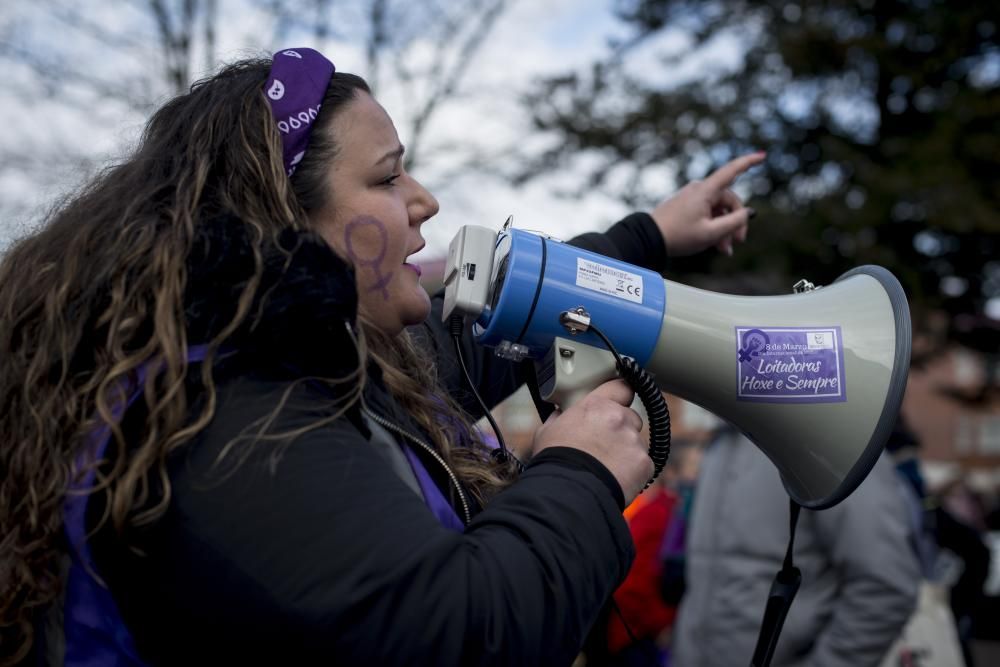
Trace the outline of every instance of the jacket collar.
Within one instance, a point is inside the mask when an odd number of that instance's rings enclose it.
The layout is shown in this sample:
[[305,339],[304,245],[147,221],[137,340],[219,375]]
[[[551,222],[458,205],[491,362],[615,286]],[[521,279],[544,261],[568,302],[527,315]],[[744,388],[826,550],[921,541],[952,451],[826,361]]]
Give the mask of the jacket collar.
[[[246,362],[262,371],[296,377],[339,377],[357,368],[356,347],[347,327],[356,325],[357,291],[353,269],[313,232],[285,229],[275,241],[263,243],[263,275],[248,317],[227,342]],[[201,225],[188,259],[188,279],[185,295],[186,322],[189,341],[194,344],[208,341],[230,322],[236,311],[241,290],[254,273],[255,263],[249,225],[229,215]]]

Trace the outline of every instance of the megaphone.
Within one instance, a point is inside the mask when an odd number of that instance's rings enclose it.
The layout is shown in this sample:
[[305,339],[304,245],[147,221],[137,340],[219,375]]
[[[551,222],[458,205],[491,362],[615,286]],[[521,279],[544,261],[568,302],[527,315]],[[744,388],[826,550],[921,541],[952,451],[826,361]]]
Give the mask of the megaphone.
[[664,279],[654,272],[566,244],[541,234],[512,228],[509,220],[500,233],[478,226],[464,226],[451,242],[445,269],[445,320],[456,314],[472,318],[474,338],[509,360],[535,359],[542,397],[563,407],[614,375],[614,362],[607,350],[609,344],[651,373],[660,389],[708,409],[743,431],[775,464],[791,499],[810,510],[831,507],[847,497],[867,476],[881,452],[897,418],[908,375],[912,334],[907,301],[899,281],[883,267],[868,265],[849,270],[828,286],[816,287],[801,280],[793,293],[773,296],[740,296],[711,292]]

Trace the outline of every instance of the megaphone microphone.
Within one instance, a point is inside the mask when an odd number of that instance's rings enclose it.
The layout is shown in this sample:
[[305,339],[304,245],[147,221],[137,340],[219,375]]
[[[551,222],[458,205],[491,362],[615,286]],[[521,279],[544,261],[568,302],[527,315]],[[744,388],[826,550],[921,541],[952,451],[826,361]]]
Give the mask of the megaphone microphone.
[[564,409],[597,386],[620,373],[618,358],[629,358],[655,378],[656,388],[706,408],[741,429],[777,466],[789,497],[803,507],[820,510],[835,505],[852,493],[872,469],[895,423],[908,377],[911,343],[908,303],[899,281],[882,266],[865,265],[846,272],[829,285],[818,288],[801,280],[792,294],[755,297],[717,293],[666,280],[654,272],[569,245],[540,234],[512,228],[509,221],[499,233],[473,225],[462,227],[450,244],[445,271],[444,320],[457,315],[472,319],[475,341],[514,361],[534,359],[542,398]]

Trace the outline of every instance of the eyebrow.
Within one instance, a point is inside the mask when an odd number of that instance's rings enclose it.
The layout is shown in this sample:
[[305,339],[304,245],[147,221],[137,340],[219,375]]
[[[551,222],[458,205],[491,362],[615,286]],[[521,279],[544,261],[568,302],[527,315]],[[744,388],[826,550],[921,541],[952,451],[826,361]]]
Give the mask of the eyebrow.
[[406,148],[402,145],[401,145],[385,154],[375,162],[376,166],[390,159],[394,162],[402,157]]

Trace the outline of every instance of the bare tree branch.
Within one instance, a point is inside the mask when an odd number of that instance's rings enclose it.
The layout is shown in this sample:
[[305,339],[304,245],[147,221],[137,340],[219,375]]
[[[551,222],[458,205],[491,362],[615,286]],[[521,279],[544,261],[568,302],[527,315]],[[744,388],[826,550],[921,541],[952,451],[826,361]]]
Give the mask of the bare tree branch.
[[179,93],[185,91],[191,82],[193,43],[199,15],[204,15],[205,57],[210,69],[214,64],[214,53],[216,4],[215,0],[185,0],[181,3],[179,15],[175,21],[171,17],[169,0],[149,0],[149,7],[159,34],[165,62],[165,76],[172,92]]
[[[113,21],[73,0],[32,0],[0,13],[0,63],[19,74],[8,82],[17,98],[55,103],[70,119],[74,110],[86,111],[87,123],[106,132],[119,132],[123,116],[140,110],[145,115],[162,97],[183,92],[190,86],[193,73],[216,69],[219,45],[230,25],[222,23],[233,6],[216,0],[125,0],[113,6]],[[290,38],[315,40],[317,48],[330,39],[357,40],[361,34],[370,85],[376,90],[391,85],[398,88],[408,106],[399,121],[408,128],[408,165],[429,162],[428,127],[441,110],[460,98],[468,68],[510,0],[420,0],[340,0],[241,0],[240,12],[248,7],[269,17],[268,31],[250,47],[273,48]],[[8,183],[34,180],[42,184],[53,182],[51,165],[78,165],[65,174],[84,174],[99,156],[87,155],[70,131],[61,147],[57,137],[35,148],[45,152],[35,161],[13,139],[1,145],[4,155],[0,176]],[[28,192],[18,201],[0,201],[0,224],[14,212],[37,208]],[[471,155],[475,149],[449,149],[446,164],[454,164],[457,155]],[[18,164],[16,173],[6,164]]]
[[422,107],[415,116],[411,125],[411,146],[408,150],[408,164],[412,166],[418,163],[420,145],[426,125],[440,104],[451,99],[454,95],[467,69],[484,42],[485,38],[504,9],[507,0],[495,0],[486,6],[479,18],[473,18],[474,26],[458,49],[448,69],[446,63],[447,55],[443,48],[439,50],[431,71],[432,91],[427,97]]
[[333,4],[332,0],[314,0],[315,10],[315,21],[314,35],[318,46],[323,46],[330,35],[330,23],[331,11]]
[[58,59],[49,60],[35,52],[8,42],[0,42],[0,57],[15,60],[28,67],[34,72],[37,83],[41,85],[50,98],[73,95],[66,85],[72,83],[90,90],[101,98],[129,100],[133,98],[138,80],[126,78],[115,80],[109,80],[84,69],[78,69],[74,65]]
[[131,32],[123,32],[119,30],[109,30],[106,26],[92,20],[88,14],[80,11],[78,7],[74,6],[65,8],[56,6],[52,10],[51,16],[68,28],[83,32],[91,37],[105,48],[116,50],[129,50],[147,47],[142,39],[138,38]]
[[388,40],[388,35],[386,30],[387,0],[371,0],[371,5],[369,15],[370,30],[367,43],[366,56],[368,69],[369,83],[374,92],[378,89],[379,60]]
[[150,0],[150,8],[158,31],[166,69],[165,73],[166,79],[173,90],[178,90],[177,78],[178,74],[173,62],[174,49],[173,42],[173,30],[169,13],[163,0]]
[[215,68],[216,48],[216,26],[218,19],[218,7],[217,0],[205,0],[204,25],[205,55],[205,70],[210,71]]

